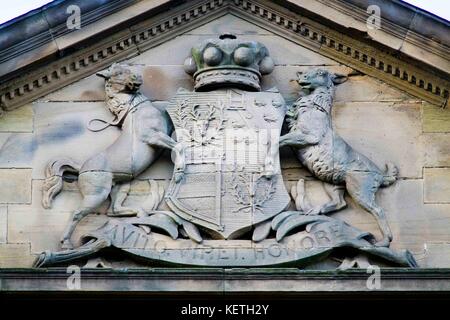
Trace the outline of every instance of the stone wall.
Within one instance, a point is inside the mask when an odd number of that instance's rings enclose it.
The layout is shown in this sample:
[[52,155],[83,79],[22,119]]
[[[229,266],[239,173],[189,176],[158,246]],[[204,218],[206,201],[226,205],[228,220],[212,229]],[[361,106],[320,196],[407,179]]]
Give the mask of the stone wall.
[[[336,130],[356,149],[366,155],[382,168],[387,161],[394,162],[400,169],[400,179],[395,185],[379,191],[378,200],[386,210],[394,236],[392,247],[396,249],[408,248],[412,251],[421,267],[450,267],[450,127],[450,110],[429,105],[366,75],[355,75],[337,88],[333,119]],[[107,119],[111,117],[104,104],[103,80],[93,75],[7,114],[0,121],[0,267],[30,267],[35,255],[44,250],[58,250],[60,237],[72,211],[77,207],[81,198],[76,183],[65,183],[63,192],[56,199],[52,209],[44,209],[41,204],[41,190],[44,177],[44,167],[51,158],[69,156],[81,162],[110,144],[119,134],[118,129],[112,128],[96,133],[86,130],[86,123],[93,118]],[[154,101],[161,103],[170,99],[180,86],[192,90],[192,80],[183,70],[182,65],[192,45],[200,40],[217,36],[224,32],[231,32],[243,39],[260,41],[266,45],[276,63],[275,71],[263,81],[264,90],[277,86],[288,102],[297,98],[298,88],[293,80],[296,72],[319,66],[342,73],[349,73],[351,69],[233,16],[227,15],[129,59],[144,76],[143,92]],[[321,183],[313,179],[292,156],[290,149],[282,150],[282,163],[284,179],[289,188],[302,176],[306,179],[307,194],[316,205],[327,200]],[[132,186],[132,191],[128,201],[140,201],[149,189],[147,180],[152,179],[165,186],[171,178],[172,168],[169,156],[166,152],[158,162],[146,171]],[[380,235],[375,220],[346,196],[348,208],[334,215],[355,226]],[[77,239],[80,234],[103,223],[107,207],[106,203],[101,213],[89,216],[81,222],[73,239]]]

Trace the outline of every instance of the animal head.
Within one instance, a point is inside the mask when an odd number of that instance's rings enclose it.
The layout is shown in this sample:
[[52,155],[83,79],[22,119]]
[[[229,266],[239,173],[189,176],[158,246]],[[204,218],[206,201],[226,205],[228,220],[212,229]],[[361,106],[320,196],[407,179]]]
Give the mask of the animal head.
[[133,71],[131,66],[126,64],[114,64],[108,69],[97,73],[97,77],[98,75],[106,80],[106,86],[112,88],[116,92],[136,92],[142,84],[143,82],[142,76]]
[[314,90],[320,87],[330,88],[337,84],[343,83],[347,80],[347,76],[332,73],[324,69],[314,69],[304,73],[298,72],[297,75],[297,82],[303,89]]

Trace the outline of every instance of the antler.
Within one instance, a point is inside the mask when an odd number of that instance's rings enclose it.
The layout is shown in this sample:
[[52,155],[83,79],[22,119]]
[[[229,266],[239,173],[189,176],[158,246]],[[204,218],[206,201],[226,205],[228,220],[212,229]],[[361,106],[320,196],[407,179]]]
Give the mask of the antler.
[[191,117],[194,121],[197,121],[201,119],[201,115],[199,110],[197,109],[200,107],[197,103],[196,105],[193,105],[190,112],[189,113]]
[[206,115],[208,116],[204,117],[209,120],[211,120],[216,119],[215,115],[216,111],[216,107],[213,104],[209,103],[206,105],[209,107],[207,112]]
[[[225,123],[227,119],[225,118],[224,113],[225,106],[223,101],[219,101],[218,103],[218,107],[216,108],[214,108],[214,112],[217,112],[217,108],[220,112],[219,121],[217,129],[219,131],[225,128]],[[216,117],[213,119],[217,119]]]
[[175,118],[179,125],[184,128],[186,127],[186,118],[189,112],[188,112],[187,108],[186,108],[188,104],[188,100],[184,100],[181,102],[177,102],[177,108],[175,114]]

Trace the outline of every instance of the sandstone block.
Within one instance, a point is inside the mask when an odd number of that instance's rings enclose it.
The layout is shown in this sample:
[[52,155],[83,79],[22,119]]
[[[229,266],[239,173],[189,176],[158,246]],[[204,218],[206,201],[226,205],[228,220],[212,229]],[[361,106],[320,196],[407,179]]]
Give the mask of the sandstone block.
[[450,166],[450,135],[445,133],[424,133],[422,136],[423,141],[423,145],[426,146],[425,153],[424,155],[425,159],[424,165],[428,167],[435,167]]
[[424,199],[426,203],[450,203],[450,168],[424,168],[424,184],[425,186]]
[[188,34],[199,35],[210,35],[215,36],[226,33],[230,33],[238,36],[241,35],[268,35],[272,34],[268,31],[231,14],[227,14],[217,19],[193,30],[188,32]]
[[450,132],[450,108],[440,108],[437,106],[424,103],[423,106],[423,132]]
[[33,161],[33,179],[43,179],[45,166],[51,159],[56,158],[69,157],[81,164],[91,156],[96,154],[103,150],[115,141],[120,134],[120,130],[116,128],[109,128],[100,132],[92,132],[88,130],[87,126],[90,120],[97,118],[99,119],[112,120],[112,114],[107,110],[104,102],[68,102],[52,103],[37,103],[35,106],[35,127]]
[[31,179],[32,169],[0,169],[0,203],[31,203]]
[[0,244],[0,268],[30,268],[36,257],[30,254],[30,244]]
[[33,132],[33,113],[32,106],[33,105],[29,104],[8,112],[3,115],[0,119],[0,132]]
[[3,206],[5,205],[1,206],[0,207],[0,243],[6,243],[7,241],[7,206]]
[[383,170],[387,162],[392,162],[398,166],[400,177],[411,177],[418,178],[422,177],[423,158],[425,153],[425,147],[420,143],[421,125],[420,103],[400,103],[396,104],[376,102],[347,102],[335,104],[333,108],[333,119],[336,130],[352,147],[369,158]]
[[[38,254],[45,250],[60,251],[60,239],[66,226],[69,222],[73,211],[78,208],[81,200],[81,196],[75,183],[66,183],[61,193],[55,199],[51,209],[44,209],[41,204],[42,198],[42,181],[38,180],[33,182],[33,202],[29,205],[11,205],[8,209],[8,242],[13,243],[31,243],[31,252]],[[82,234],[94,230],[105,222],[106,215],[93,213],[82,220],[77,228],[73,238],[75,245]]]

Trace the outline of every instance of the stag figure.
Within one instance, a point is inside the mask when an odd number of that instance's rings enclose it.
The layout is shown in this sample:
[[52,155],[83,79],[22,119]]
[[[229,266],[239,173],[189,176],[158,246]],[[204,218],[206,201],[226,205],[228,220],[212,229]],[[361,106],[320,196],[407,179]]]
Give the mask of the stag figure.
[[280,146],[291,146],[302,164],[321,181],[334,185],[334,189],[326,188],[327,193],[331,196],[332,201],[321,208],[315,208],[305,214],[325,214],[342,208],[345,204],[343,197],[345,189],[352,198],[363,208],[372,214],[376,218],[384,237],[375,244],[379,246],[389,246],[392,239],[392,234],[384,211],[375,201],[375,194],[380,187],[388,187],[396,181],[398,170],[393,164],[387,164],[385,171],[380,170],[371,160],[356,151],[333,130],[331,119],[331,111],[333,103],[334,89],[335,84],[343,83],[347,78],[341,75],[330,73],[326,70],[316,69],[303,74],[299,73],[297,81],[302,88],[308,90],[309,94],[298,99],[287,114],[287,121],[290,132],[280,138]]
[[[116,126],[121,128],[122,132],[115,142],[106,149],[90,158],[81,165],[70,159],[58,159],[49,162],[46,169],[46,178],[43,191],[43,207],[49,208],[53,199],[62,190],[64,178],[77,177],[80,191],[83,197],[80,207],[73,212],[73,216],[62,237],[61,241],[63,249],[68,249],[72,247],[70,239],[75,227],[82,218],[98,209],[110,194],[114,185],[131,181],[151,165],[157,158],[161,152],[161,148],[166,148],[176,151],[175,170],[183,172],[181,148],[170,136],[173,129],[167,112],[156,107],[145,97],[138,90],[143,81],[141,76],[132,72],[130,66],[114,64],[105,72],[96,74],[105,79],[106,104],[108,109],[115,117],[113,122],[95,119],[88,125],[92,126],[96,122],[104,125],[90,130],[100,131],[110,126]],[[123,215],[133,215],[133,212],[128,212]]]

